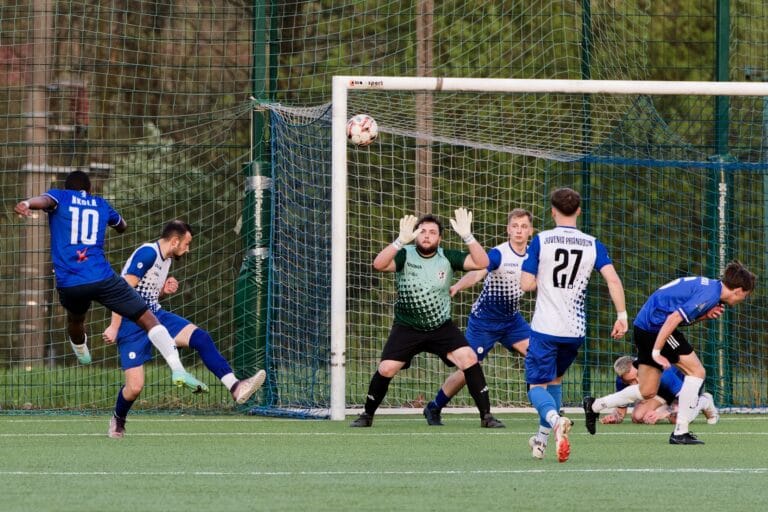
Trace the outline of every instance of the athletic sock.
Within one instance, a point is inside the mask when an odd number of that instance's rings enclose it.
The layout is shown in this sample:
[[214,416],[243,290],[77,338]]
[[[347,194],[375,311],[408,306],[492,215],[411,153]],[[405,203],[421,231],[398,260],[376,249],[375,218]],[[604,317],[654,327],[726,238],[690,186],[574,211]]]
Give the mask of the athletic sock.
[[699,390],[703,384],[703,379],[692,376],[685,376],[682,386],[678,395],[678,410],[677,419],[674,431],[674,435],[686,434],[689,430],[689,423],[698,411],[697,407]]
[[232,391],[234,387],[238,384],[239,380],[235,377],[234,373],[230,372],[219,379],[228,390]]
[[442,409],[444,407],[448,404],[452,397],[447,396],[444,392],[442,388],[440,388],[435,397],[434,400],[429,403],[430,408]]
[[126,418],[129,411],[134,403],[134,401],[130,401],[126,399],[123,395],[124,386],[122,386],[119,391],[117,397],[114,411],[114,415],[119,418]]
[[490,406],[489,393],[484,374],[482,368],[479,363],[475,364],[463,370],[468,390],[473,398],[480,414],[481,420],[485,415],[490,413]]
[[559,412],[562,406],[562,384],[548,384],[546,389],[548,393],[552,396],[555,404],[555,409]]
[[604,409],[627,406],[634,403],[642,398],[639,388],[639,385],[631,385],[615,393],[596,399],[592,406],[592,412],[599,412]]
[[232,368],[216,347],[212,338],[208,332],[202,329],[196,328],[190,337],[189,346],[197,352],[206,367],[219,379],[228,374],[233,373]]
[[554,400],[550,394],[545,388],[538,386],[534,386],[529,389],[528,394],[529,400],[538,413],[540,420],[540,426],[554,427],[559,416]]
[[173,372],[181,371],[185,371],[179,357],[178,350],[173,339],[167,330],[163,325],[159,324],[148,330],[148,336],[152,343],[162,355]]
[[372,377],[369,387],[365,405],[365,412],[371,416],[373,416],[386,395],[390,383],[393,378],[386,377],[380,374],[377,370]]

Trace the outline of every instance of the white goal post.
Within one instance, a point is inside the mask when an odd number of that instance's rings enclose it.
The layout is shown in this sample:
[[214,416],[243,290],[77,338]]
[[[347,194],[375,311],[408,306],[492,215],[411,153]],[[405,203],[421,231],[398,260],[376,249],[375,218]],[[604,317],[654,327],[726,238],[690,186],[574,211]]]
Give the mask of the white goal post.
[[346,412],[345,395],[346,380],[345,367],[347,304],[347,153],[349,148],[345,131],[345,124],[350,115],[358,112],[347,113],[348,96],[350,91],[430,91],[493,92],[503,94],[528,93],[673,95],[700,96],[745,96],[768,97],[768,82],[698,82],[566,80],[526,79],[436,78],[430,77],[334,76],[332,86],[332,209],[331,332],[330,419],[343,420]]

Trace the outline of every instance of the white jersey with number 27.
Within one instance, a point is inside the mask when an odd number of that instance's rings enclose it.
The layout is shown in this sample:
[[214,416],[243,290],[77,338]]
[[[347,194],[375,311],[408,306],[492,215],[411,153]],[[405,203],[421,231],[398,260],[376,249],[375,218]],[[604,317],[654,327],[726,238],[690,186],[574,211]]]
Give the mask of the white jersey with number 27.
[[528,250],[528,258],[524,261],[522,270],[536,276],[537,292],[534,314],[531,323],[531,329],[536,332],[552,336],[571,338],[580,338],[586,336],[586,319],[585,302],[588,283],[593,269],[600,269],[611,262],[606,249],[596,238],[573,227],[558,226],[553,229],[541,232],[533,238]]

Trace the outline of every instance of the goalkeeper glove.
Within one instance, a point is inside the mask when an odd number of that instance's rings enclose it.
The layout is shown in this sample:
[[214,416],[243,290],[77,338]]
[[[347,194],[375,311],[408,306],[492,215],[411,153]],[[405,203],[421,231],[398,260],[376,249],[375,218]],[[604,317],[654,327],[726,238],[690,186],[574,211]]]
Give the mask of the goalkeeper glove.
[[471,231],[472,213],[463,207],[455,210],[454,214],[455,219],[451,218],[450,222],[454,230],[462,239],[467,245],[475,241],[475,239]]
[[393,244],[398,250],[404,245],[409,243],[415,239],[418,233],[418,229],[416,229],[417,217],[410,215],[406,215],[400,219],[400,230],[399,235]]

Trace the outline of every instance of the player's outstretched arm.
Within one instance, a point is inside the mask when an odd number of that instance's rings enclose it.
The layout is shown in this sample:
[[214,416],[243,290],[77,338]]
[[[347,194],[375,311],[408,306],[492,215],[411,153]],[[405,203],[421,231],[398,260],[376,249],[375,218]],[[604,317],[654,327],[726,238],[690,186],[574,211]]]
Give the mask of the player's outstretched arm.
[[625,295],[622,282],[613,265],[605,265],[600,269],[600,273],[606,281],[609,291],[610,296],[617,312],[617,318],[613,326],[611,333],[612,338],[618,339],[624,336],[628,330],[628,317],[626,309]]
[[450,287],[450,295],[453,297],[460,291],[471,287],[483,280],[488,273],[486,269],[481,270],[476,270],[465,273],[455,284]]
[[27,217],[31,215],[33,210],[42,210],[53,207],[55,205],[55,201],[50,196],[35,196],[17,203],[14,208],[14,212],[22,216]]
[[470,254],[465,260],[464,265],[464,270],[478,270],[486,268],[490,261],[487,254],[483,248],[476,240],[472,233],[471,226],[473,213],[462,207],[454,210],[454,218],[450,218],[450,222],[454,230],[462,239],[467,246]]
[[400,219],[400,227],[398,237],[390,244],[385,247],[378,253],[373,262],[374,269],[381,272],[394,272],[396,269],[394,259],[398,251],[405,245],[413,241],[419,233],[416,227],[418,221],[417,217],[410,215],[406,215]]

